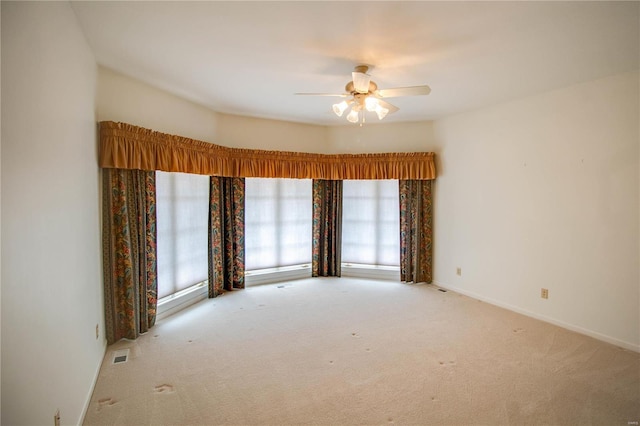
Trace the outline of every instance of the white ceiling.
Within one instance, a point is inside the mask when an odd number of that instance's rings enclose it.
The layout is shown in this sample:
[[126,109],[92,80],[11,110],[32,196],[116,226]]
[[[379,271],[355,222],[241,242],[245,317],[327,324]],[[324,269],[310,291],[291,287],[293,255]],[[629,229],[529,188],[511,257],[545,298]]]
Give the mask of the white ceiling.
[[333,98],[294,96],[295,92],[319,92],[342,93],[354,66],[361,63],[373,65],[370,73],[380,88],[428,84],[433,92],[428,96],[394,98],[389,101],[401,109],[384,121],[412,121],[427,120],[639,68],[640,56],[640,2],[159,2],[108,2],[71,2],[99,64],[143,81],[221,112],[325,125],[347,123],[330,112]]

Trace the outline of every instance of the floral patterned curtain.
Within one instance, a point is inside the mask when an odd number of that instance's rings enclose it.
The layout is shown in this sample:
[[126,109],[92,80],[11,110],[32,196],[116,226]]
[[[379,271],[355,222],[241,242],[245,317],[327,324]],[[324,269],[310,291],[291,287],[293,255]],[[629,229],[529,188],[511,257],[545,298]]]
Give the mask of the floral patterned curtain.
[[156,316],[157,294],[155,171],[111,169],[103,169],[103,258],[106,332],[107,342],[111,344],[123,338],[134,339],[154,325]]
[[421,282],[432,283],[432,197],[430,180],[399,180],[400,206],[400,259],[401,281],[417,283]]
[[312,230],[312,276],[341,276],[341,250],[342,228],[342,194],[343,182],[339,180],[313,180],[313,207]]
[[209,271],[208,275],[209,285],[209,297],[213,298],[229,290],[244,288],[244,268],[245,256],[244,233],[245,215],[244,211],[245,205],[245,178],[215,177],[211,176],[210,181],[209,238]]

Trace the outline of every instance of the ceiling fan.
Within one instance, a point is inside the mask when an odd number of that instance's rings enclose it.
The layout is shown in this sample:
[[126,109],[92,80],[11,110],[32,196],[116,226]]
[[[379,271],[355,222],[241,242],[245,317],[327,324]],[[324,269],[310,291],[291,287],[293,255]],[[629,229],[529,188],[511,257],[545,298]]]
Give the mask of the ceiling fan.
[[333,110],[336,115],[340,117],[350,108],[350,111],[346,117],[349,122],[363,124],[365,120],[365,111],[375,112],[379,120],[382,120],[387,114],[396,112],[400,109],[382,99],[403,96],[428,95],[431,91],[430,87],[426,85],[385,89],[379,89],[376,83],[371,80],[371,76],[367,72],[369,68],[367,65],[357,65],[352,73],[352,81],[348,82],[345,87],[345,93],[338,94],[322,93],[296,93],[296,95],[323,96],[330,96],[346,98],[346,99],[333,105]]

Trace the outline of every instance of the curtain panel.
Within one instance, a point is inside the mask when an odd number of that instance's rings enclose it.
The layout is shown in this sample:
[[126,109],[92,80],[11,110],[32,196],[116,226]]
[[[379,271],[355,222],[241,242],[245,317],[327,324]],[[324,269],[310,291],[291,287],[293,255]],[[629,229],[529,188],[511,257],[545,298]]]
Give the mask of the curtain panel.
[[401,281],[417,283],[421,282],[432,283],[432,202],[431,181],[401,180],[399,184],[400,204],[400,259]]
[[155,172],[134,170],[104,169],[103,174],[103,258],[106,332],[107,342],[111,344],[123,338],[135,339],[154,325],[156,316],[157,294],[156,231],[156,209]]
[[258,177],[336,180],[353,179],[400,179],[427,180],[437,178],[433,152],[324,155],[307,153],[230,148],[210,143],[162,133],[124,123],[105,121],[100,123],[100,148],[99,163],[102,168],[112,168],[167,171],[230,177]]
[[209,267],[208,277],[209,287],[208,293],[210,298],[216,297],[224,292],[245,287],[244,281],[245,243],[244,237],[245,215],[245,180],[241,178],[219,177],[211,176],[210,181],[210,192],[208,261]]
[[312,276],[341,276],[342,217],[342,198],[343,182],[339,180],[313,180],[312,243]]

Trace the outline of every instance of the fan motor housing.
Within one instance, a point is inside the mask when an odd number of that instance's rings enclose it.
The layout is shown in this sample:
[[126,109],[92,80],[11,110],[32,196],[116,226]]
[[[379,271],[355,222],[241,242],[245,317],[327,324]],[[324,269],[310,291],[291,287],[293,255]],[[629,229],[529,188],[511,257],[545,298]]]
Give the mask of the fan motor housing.
[[[355,91],[355,87],[353,81],[350,81],[345,87],[345,91],[353,95],[357,93],[359,93]],[[367,93],[371,93],[376,91],[378,87],[376,83],[372,81],[370,81],[368,91]]]

